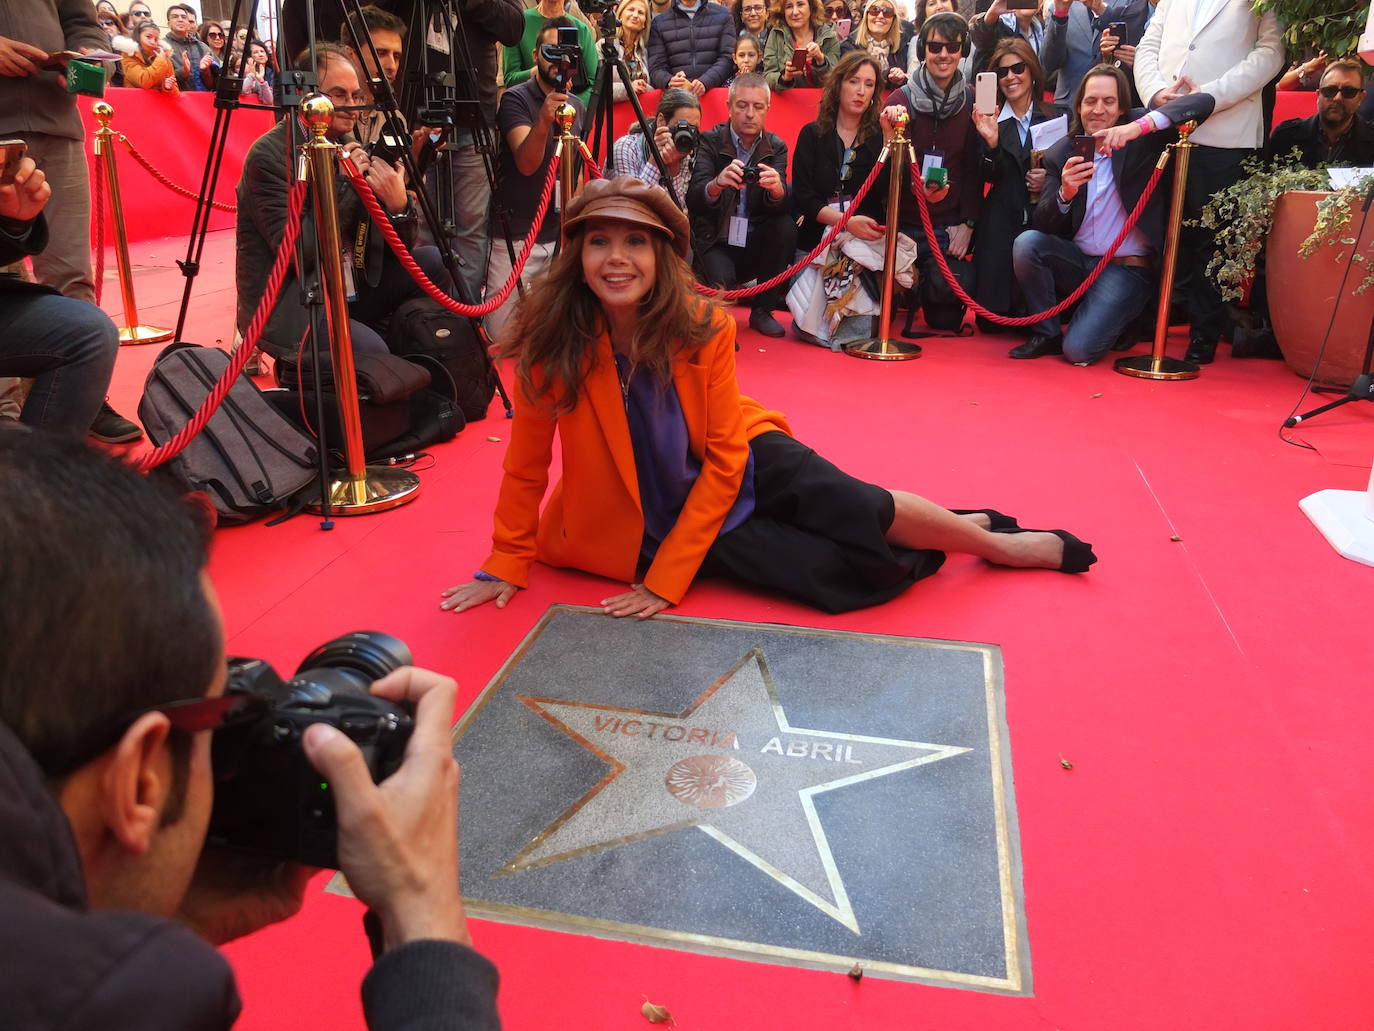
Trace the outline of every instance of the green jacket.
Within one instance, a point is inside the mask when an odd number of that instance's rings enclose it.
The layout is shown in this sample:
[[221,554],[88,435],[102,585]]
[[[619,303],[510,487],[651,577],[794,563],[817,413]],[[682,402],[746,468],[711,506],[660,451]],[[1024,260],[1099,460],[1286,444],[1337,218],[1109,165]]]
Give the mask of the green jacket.
[[837,64],[840,54],[840,43],[832,25],[827,24],[815,30],[814,39],[820,47],[825,60],[824,69],[808,63],[808,76],[804,79],[795,77],[790,85],[781,79],[782,70],[792,61],[794,47],[792,30],[786,25],[776,26],[768,33],[763,52],[763,72],[770,89],[781,91],[791,88],[818,87],[823,86],[825,77]]

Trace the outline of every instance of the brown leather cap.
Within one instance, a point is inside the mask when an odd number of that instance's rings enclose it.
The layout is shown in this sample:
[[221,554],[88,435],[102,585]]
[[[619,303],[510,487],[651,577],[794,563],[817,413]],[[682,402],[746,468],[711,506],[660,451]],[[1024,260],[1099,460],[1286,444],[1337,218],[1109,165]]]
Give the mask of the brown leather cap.
[[566,209],[561,223],[566,232],[578,224],[594,219],[606,219],[634,224],[655,230],[667,236],[680,256],[686,258],[690,244],[690,226],[686,214],[675,205],[665,190],[647,185],[639,179],[629,176],[617,176],[611,179],[599,179],[588,183]]

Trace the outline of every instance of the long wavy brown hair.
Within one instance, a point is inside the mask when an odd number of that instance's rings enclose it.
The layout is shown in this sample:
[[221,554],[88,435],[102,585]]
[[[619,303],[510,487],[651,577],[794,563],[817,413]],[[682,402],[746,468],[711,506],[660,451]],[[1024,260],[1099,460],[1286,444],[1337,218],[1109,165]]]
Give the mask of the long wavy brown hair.
[[[829,22],[820,0],[808,0],[810,12],[809,23],[813,33],[813,38],[818,40],[820,29]],[[791,33],[784,14],[784,7],[786,0],[770,0],[769,22],[770,26],[786,30]]]
[[[989,60],[987,70],[995,72],[1002,59],[1009,55],[1014,55],[1026,64],[1030,74],[1030,95],[1032,107],[1037,107],[1042,100],[1045,91],[1043,69],[1033,49],[1027,41],[1020,37],[1005,37],[998,41]],[[1005,103],[1005,98],[1001,86],[1002,80],[999,76],[997,80],[997,97]]]
[[827,134],[835,128],[840,99],[841,86],[865,64],[873,68],[875,77],[875,86],[868,106],[861,116],[854,142],[856,147],[879,130],[881,95],[885,73],[880,69],[876,60],[864,50],[855,50],[843,56],[829,75],[821,92],[816,123],[821,135]]
[[[597,219],[575,226],[546,274],[525,295],[516,309],[511,339],[499,349],[499,357],[514,359],[517,377],[526,396],[539,403],[549,403],[556,414],[571,411],[579,402],[585,380],[593,366],[595,341],[607,328],[600,302],[583,277],[582,254],[585,232]],[[669,383],[672,361],[680,355],[694,353],[714,335],[722,310],[721,302],[697,294],[692,270],[660,232],[649,231],[656,262],[655,283],[640,303],[639,318],[627,354],[634,367],[652,375],[661,383]]]

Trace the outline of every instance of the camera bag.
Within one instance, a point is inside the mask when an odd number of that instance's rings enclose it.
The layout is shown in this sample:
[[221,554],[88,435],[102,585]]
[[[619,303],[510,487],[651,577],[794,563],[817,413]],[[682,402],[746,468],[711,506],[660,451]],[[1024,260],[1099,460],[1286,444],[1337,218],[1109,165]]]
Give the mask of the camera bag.
[[[314,478],[319,464],[315,442],[280,416],[248,376],[241,374],[202,432],[193,437],[185,449],[161,467],[187,491],[205,491],[224,524],[247,522],[275,512]],[[160,445],[178,433],[196,412],[229,365],[229,355],[222,350],[178,342],[170,345],[158,355],[149,373],[138,408],[138,415],[152,443]]]
[[482,349],[484,345],[470,321],[449,311],[430,298],[422,297],[404,301],[391,316],[386,342],[392,353],[423,361],[432,371],[439,367],[446,371],[452,383],[454,400],[468,423],[484,418],[495,391],[495,377],[490,362]]

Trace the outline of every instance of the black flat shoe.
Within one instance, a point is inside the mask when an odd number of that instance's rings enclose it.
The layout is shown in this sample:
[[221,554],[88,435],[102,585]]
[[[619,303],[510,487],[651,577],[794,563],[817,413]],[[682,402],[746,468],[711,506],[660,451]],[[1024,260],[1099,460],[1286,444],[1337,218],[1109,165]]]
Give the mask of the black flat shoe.
[[1019,533],[1042,532],[1050,533],[1060,538],[1064,546],[1063,554],[1058,571],[1068,573],[1085,573],[1091,565],[1098,561],[1090,544],[1083,542],[1067,531],[1061,529],[1045,530],[1038,530],[1026,528],[996,530],[1001,533]]
[[1015,518],[990,509],[977,509],[973,510],[949,510],[958,515],[981,514],[987,516],[990,521],[989,530],[996,531],[1020,528],[1019,524]]
[[1211,364],[1214,360],[1218,344],[1217,339],[1208,340],[1203,336],[1192,336],[1185,354],[1185,360],[1194,364],[1201,365]]
[[1009,350],[1008,357],[1015,359],[1033,359],[1046,356],[1063,354],[1063,336],[1045,336],[1037,334],[1032,336],[1023,343]]

